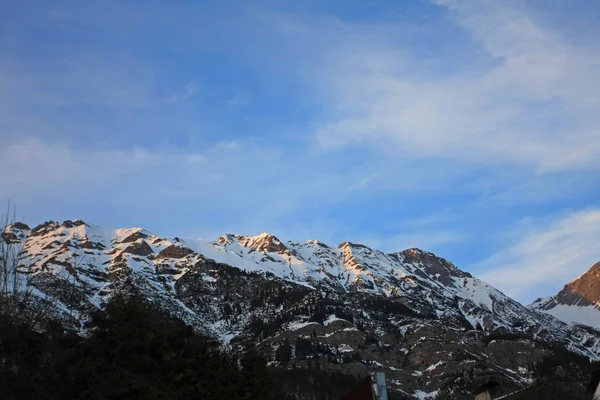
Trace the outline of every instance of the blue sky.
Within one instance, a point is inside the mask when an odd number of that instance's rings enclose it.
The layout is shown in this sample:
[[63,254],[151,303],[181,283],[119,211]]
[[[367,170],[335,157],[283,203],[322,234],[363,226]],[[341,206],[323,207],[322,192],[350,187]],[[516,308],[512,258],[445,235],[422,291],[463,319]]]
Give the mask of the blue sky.
[[339,0],[295,2],[255,1],[120,2],[27,1],[3,5],[0,22],[0,201],[14,201],[26,223],[78,218],[111,227],[142,226],[163,236],[215,238],[224,233],[256,234],[266,231],[285,239],[319,239],[334,246],[348,239],[390,252],[416,246],[437,253],[523,302],[553,294],[600,259],[600,112],[600,6],[590,1],[536,1],[433,0],[379,1]]

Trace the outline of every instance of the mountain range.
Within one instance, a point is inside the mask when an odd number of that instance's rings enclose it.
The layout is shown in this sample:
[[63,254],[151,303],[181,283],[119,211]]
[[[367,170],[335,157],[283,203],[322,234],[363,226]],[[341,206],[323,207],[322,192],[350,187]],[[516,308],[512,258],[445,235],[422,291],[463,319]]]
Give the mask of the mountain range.
[[232,349],[256,348],[265,355],[272,369],[331,370],[359,376],[375,371],[385,371],[390,392],[406,398],[471,398],[470,389],[490,380],[498,381],[506,393],[534,384],[539,366],[561,357],[596,361],[600,359],[600,316],[595,304],[600,300],[599,263],[556,295],[525,306],[442,258],[417,248],[391,253],[385,253],[360,244],[344,242],[334,247],[318,241],[283,241],[267,233],[254,236],[224,235],[213,241],[161,237],[141,228],[111,229],[77,220],[62,222],[50,221],[32,228],[22,223],[14,223],[3,234],[4,240],[20,248],[25,260],[21,268],[40,298],[52,300],[65,325],[83,333],[94,310],[101,309],[111,296],[128,285],[133,285],[152,302],[206,334],[220,338],[225,346]]

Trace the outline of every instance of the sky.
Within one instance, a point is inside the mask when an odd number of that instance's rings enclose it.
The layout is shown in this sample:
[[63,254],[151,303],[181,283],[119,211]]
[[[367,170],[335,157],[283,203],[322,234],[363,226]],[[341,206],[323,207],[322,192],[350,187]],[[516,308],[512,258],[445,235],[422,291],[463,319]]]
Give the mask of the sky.
[[438,254],[524,303],[554,294],[600,259],[600,3],[587,0],[414,0],[394,1],[338,0],[291,2],[261,1],[25,1],[4,3],[0,15],[0,203],[14,202],[20,218],[33,225],[49,220],[80,219],[113,228],[140,226],[162,236],[214,239],[225,233],[255,235],[266,231],[284,240],[318,239],[334,246],[346,240],[389,252],[418,247]]

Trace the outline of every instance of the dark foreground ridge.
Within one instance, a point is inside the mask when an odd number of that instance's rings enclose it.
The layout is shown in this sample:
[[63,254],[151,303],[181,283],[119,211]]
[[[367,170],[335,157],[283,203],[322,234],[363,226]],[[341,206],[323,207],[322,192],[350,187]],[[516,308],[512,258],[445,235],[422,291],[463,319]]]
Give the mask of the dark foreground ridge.
[[89,327],[91,335],[84,337],[63,329],[60,325],[49,322],[43,334],[39,333],[5,313],[0,316],[0,355],[3,361],[0,370],[0,391],[3,399],[189,399],[280,399],[272,378],[267,372],[265,358],[255,353],[236,354],[224,351],[215,339],[196,333],[190,326],[152,306],[133,288],[129,293],[124,291],[112,298],[104,310],[94,313]]

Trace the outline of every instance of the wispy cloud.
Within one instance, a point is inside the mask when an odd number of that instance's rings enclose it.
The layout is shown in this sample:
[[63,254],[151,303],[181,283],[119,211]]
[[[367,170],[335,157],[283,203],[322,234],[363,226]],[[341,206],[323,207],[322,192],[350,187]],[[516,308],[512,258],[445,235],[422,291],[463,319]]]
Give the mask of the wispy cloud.
[[359,180],[348,188],[349,193],[350,192],[363,188],[382,176],[382,172],[377,172],[375,173],[367,176]]
[[[208,184],[218,179],[219,171],[211,171],[207,165],[213,165],[223,156],[210,149],[201,154],[179,151],[153,151],[142,148],[120,149],[104,149],[92,150],[84,148],[75,148],[64,143],[31,139],[9,144],[3,148],[0,161],[0,170],[12,172],[0,175],[0,184],[7,193],[17,193],[21,196],[37,196],[49,190],[58,195],[62,192],[66,196],[86,196],[95,188],[115,189],[114,195],[120,190],[122,195],[125,188],[141,195],[154,193],[158,187],[146,184],[153,176],[160,179],[170,177],[170,189],[176,191],[187,187],[187,183]],[[202,174],[191,176],[194,170],[203,170]],[[191,180],[187,182],[180,180],[184,177]],[[178,174],[173,174],[173,168],[177,168]],[[75,193],[70,192],[76,189]]]
[[99,148],[77,147],[65,142],[31,139],[9,142],[0,151],[0,171],[11,171],[0,175],[1,198],[6,195],[21,204],[42,197],[53,203],[65,202],[81,204],[92,201],[118,205],[125,208],[136,207],[129,215],[139,214],[140,219],[149,211],[157,218],[156,211],[165,208],[194,211],[199,216],[211,214],[211,221],[195,228],[195,234],[203,236],[205,231],[238,227],[250,235],[268,229],[287,232],[290,239],[296,239],[295,233],[306,234],[306,224],[317,225],[323,231],[313,232],[314,237],[329,237],[324,224],[317,221],[321,216],[296,218],[295,213],[301,210],[320,209],[343,200],[344,190],[356,179],[360,171],[346,171],[346,175],[330,172],[323,174],[319,163],[312,159],[288,160],[280,149],[264,146],[260,147],[239,141],[221,141],[201,150],[174,148],[150,148],[142,146],[129,148]]
[[600,252],[597,245],[600,240],[600,209],[593,208],[581,211],[576,211],[547,222],[524,221],[509,234],[515,242],[499,250],[487,259],[472,268],[482,271],[479,277],[510,295],[528,302],[533,301],[544,287],[548,290],[547,295],[555,294],[565,284],[583,273],[596,262],[600,261]]
[[175,103],[189,100],[197,94],[200,89],[197,84],[193,82],[189,82],[181,93],[175,94],[168,97],[166,101],[169,103]]
[[423,61],[408,49],[396,47],[377,32],[378,26],[368,31],[362,24],[352,31],[363,40],[373,46],[362,46],[358,40],[353,47],[340,45],[332,49],[332,55],[321,69],[327,77],[318,82],[327,84],[333,105],[330,121],[316,133],[316,141],[325,148],[337,148],[347,146],[374,146],[406,157],[438,159],[481,165],[511,165],[528,166],[537,171],[569,170],[596,167],[600,158],[600,118],[595,111],[600,100],[600,56],[597,48],[579,43],[571,43],[559,33],[530,18],[526,13],[505,2],[467,1],[437,1],[452,13],[454,21],[481,45],[486,62],[465,60],[465,68],[435,74],[423,69]]

